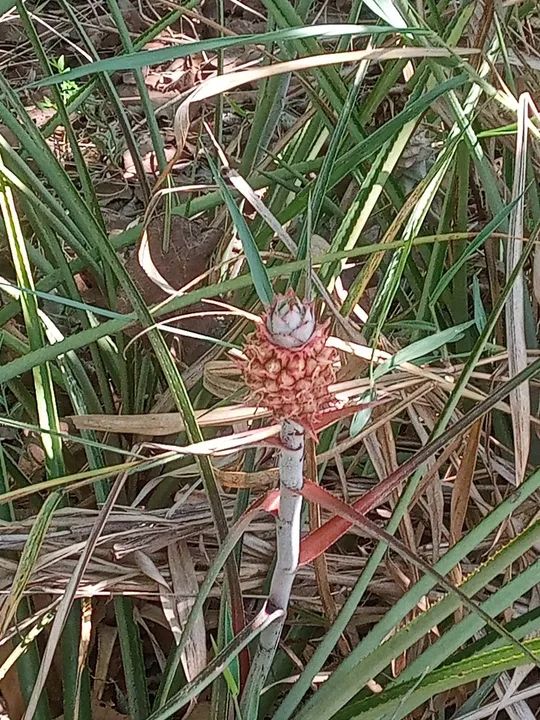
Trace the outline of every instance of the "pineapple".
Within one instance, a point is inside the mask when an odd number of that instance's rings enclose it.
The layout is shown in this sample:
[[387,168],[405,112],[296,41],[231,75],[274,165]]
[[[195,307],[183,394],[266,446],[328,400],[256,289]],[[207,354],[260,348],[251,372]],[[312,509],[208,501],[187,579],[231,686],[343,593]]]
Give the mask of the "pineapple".
[[302,301],[291,290],[285,295],[278,295],[258,325],[254,333],[247,338],[241,363],[245,380],[255,402],[268,409],[276,420],[290,420],[302,425],[311,435],[316,436],[315,428],[321,413],[333,406],[333,398],[328,387],[335,382],[338,355],[336,350],[325,345],[328,335],[328,323],[317,325],[312,302]]

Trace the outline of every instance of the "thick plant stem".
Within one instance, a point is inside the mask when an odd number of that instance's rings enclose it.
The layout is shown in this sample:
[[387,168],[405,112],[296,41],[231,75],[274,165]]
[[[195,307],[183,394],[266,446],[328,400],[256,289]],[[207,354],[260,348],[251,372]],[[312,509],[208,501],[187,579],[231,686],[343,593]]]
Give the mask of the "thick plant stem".
[[242,702],[242,718],[256,718],[260,696],[271,668],[286,617],[286,613],[299,560],[302,498],[299,493],[303,485],[304,429],[297,423],[286,420],[282,424],[281,441],[283,446],[279,463],[280,479],[280,496],[279,513],[276,525],[277,558],[273,574],[268,602],[268,612],[280,609],[285,611],[281,617],[262,632],[259,638],[259,645],[251,666]]
[[[298,494],[303,485],[304,429],[296,423],[285,420],[282,427],[281,438],[284,448],[281,453],[279,468],[280,472],[280,505],[276,531],[277,559],[270,590],[269,603],[273,608],[286,610],[298,565],[300,542],[300,517],[303,498]],[[272,634],[278,636],[273,646],[275,650],[280,633],[274,629],[275,623],[261,634],[260,645],[271,649],[270,639]]]

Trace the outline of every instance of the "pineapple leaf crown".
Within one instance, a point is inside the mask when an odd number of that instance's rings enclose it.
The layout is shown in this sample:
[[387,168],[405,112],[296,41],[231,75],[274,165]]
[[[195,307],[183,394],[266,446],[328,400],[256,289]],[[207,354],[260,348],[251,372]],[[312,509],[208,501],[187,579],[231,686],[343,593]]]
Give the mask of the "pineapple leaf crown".
[[298,349],[309,341],[316,328],[315,314],[312,302],[302,301],[290,289],[286,295],[278,295],[266,314],[264,321],[271,342],[280,347],[291,349]]

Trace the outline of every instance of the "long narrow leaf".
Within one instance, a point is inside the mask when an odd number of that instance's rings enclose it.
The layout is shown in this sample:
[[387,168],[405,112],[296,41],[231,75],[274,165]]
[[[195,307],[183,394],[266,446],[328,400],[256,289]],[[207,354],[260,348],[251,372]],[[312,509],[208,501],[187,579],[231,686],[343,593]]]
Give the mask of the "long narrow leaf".
[[273,297],[273,290],[265,267],[261,259],[259,250],[256,245],[250,230],[243,216],[239,210],[229,189],[223,179],[215,163],[209,155],[208,159],[213,176],[220,189],[243,247],[253,280],[254,285],[259,298],[264,305],[270,305]]
[[[102,72],[111,73],[123,70],[131,70],[164,63],[195,54],[251,44],[269,44],[305,38],[332,38],[346,36],[355,36],[371,35],[375,33],[387,34],[396,30],[389,26],[378,26],[329,24],[304,27],[298,27],[258,34],[253,34],[234,37],[224,37],[192,42],[163,49],[137,52],[88,64],[79,68],[75,68],[58,76],[35,82],[28,86],[45,86],[55,83],[59,83]],[[407,33],[421,34],[425,31],[406,28]]]
[[[476,655],[472,658],[448,665],[396,686],[387,694],[369,701],[357,704],[334,716],[335,720],[379,720],[382,716],[394,718],[398,720],[410,714],[424,702],[439,694],[492,675],[497,675],[505,670],[516,668],[530,662],[528,654],[518,652],[511,646],[504,647]],[[540,659],[540,639],[524,641],[524,647]]]

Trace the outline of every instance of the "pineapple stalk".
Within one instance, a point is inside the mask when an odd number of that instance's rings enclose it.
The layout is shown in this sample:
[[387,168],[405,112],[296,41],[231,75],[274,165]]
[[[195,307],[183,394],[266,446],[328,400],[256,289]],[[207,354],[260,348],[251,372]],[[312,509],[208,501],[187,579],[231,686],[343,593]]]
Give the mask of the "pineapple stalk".
[[282,632],[299,558],[301,522],[304,450],[305,432],[315,435],[314,427],[320,414],[333,403],[328,387],[335,381],[336,350],[326,347],[327,325],[317,326],[312,303],[300,300],[290,291],[286,296],[278,296],[245,346],[242,368],[246,382],[254,399],[271,411],[274,419],[282,421],[279,468],[280,484],[280,504],[276,527],[277,556],[267,606],[268,612],[279,609],[285,612],[261,634],[242,698],[242,717],[257,718],[259,699],[267,680]]
[[266,611],[271,612],[279,608],[286,612],[264,630],[259,637],[259,644],[252,663],[243,697],[242,716],[246,718],[257,718],[259,699],[264,687],[273,662],[286,617],[286,613],[299,561],[302,497],[299,493],[303,486],[304,428],[297,423],[285,420],[282,425],[281,440],[283,447],[281,451],[279,464],[280,476],[280,499],[279,512],[276,525],[276,536],[277,556]]

